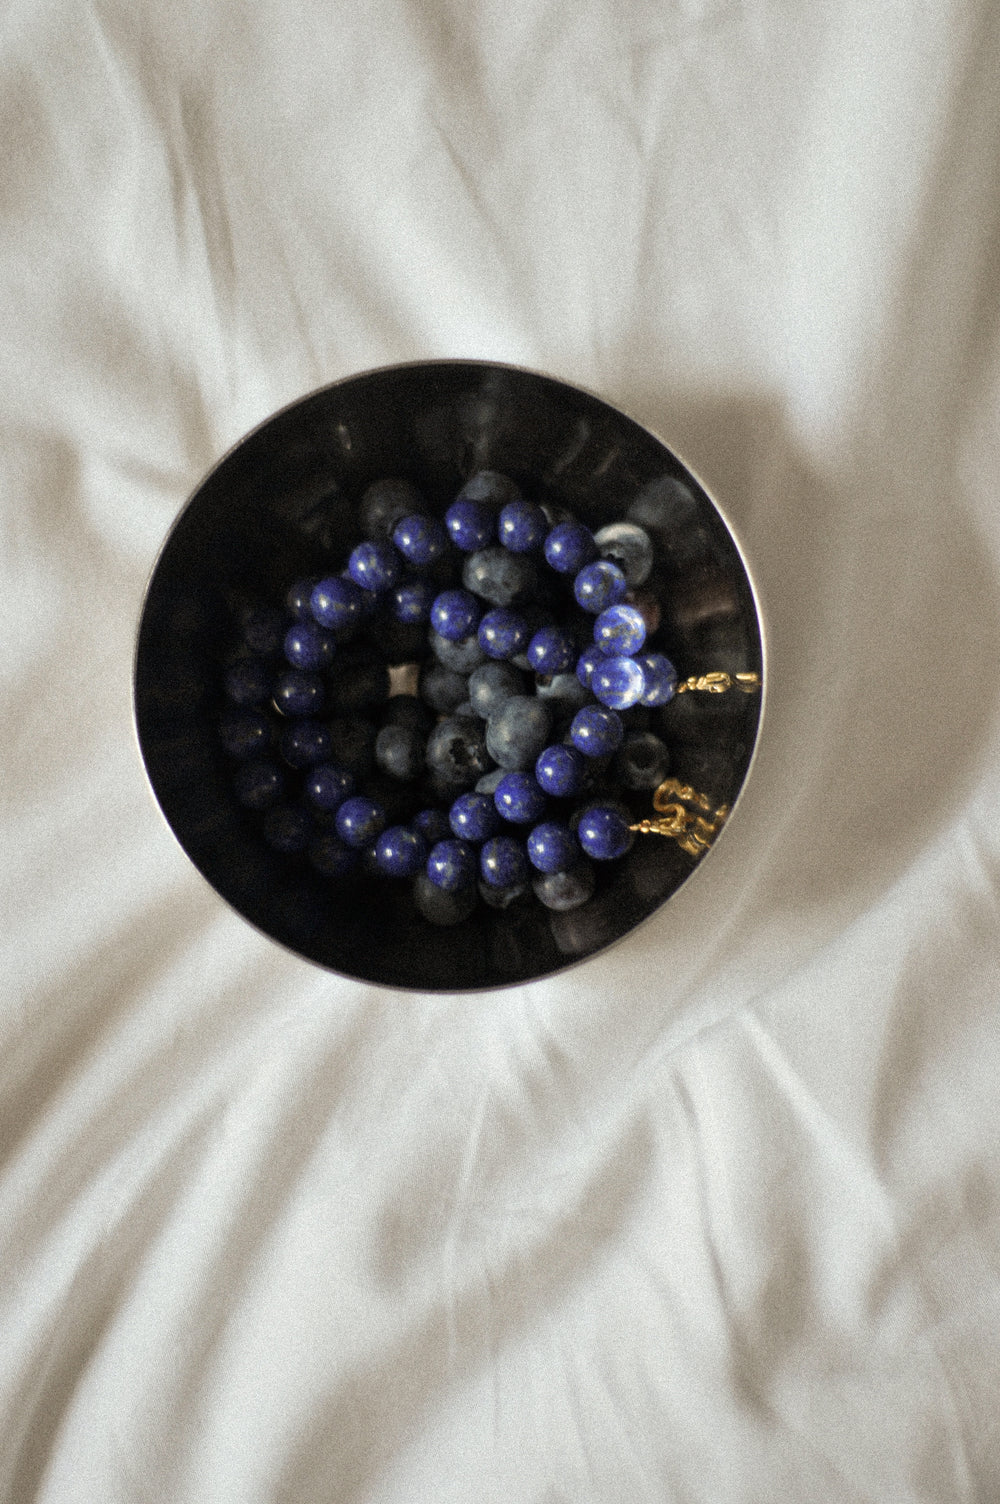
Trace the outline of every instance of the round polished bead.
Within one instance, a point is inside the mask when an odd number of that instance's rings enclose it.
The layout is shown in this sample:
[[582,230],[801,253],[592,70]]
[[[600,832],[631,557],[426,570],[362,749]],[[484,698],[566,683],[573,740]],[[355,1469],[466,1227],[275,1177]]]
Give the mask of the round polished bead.
[[446,552],[448,545],[448,534],[443,524],[436,518],[423,514],[410,514],[397,523],[392,536],[395,547],[406,561],[417,568],[424,568],[432,564]]
[[587,757],[599,757],[616,751],[624,738],[624,727],[617,713],[612,709],[598,705],[588,705],[579,710],[571,723],[569,735],[573,745]]
[[314,621],[303,620],[294,623],[285,634],[283,645],[284,656],[291,667],[307,671],[316,671],[326,668],[334,658],[336,646],[333,636]]
[[597,551],[592,532],[580,523],[570,521],[557,523],[547,534],[544,544],[544,555],[549,566],[558,573],[575,575],[585,565],[596,557]]
[[531,864],[540,872],[549,873],[568,870],[580,858],[580,848],[575,837],[566,825],[555,821],[545,821],[535,826],[528,835],[526,843],[527,856]]
[[627,657],[606,658],[595,668],[591,681],[591,692],[601,704],[615,710],[626,710],[639,703],[646,688],[646,683],[642,667],[633,658]]
[[283,796],[285,785],[285,778],[282,770],[269,760],[256,759],[240,764],[234,775],[233,784],[237,799],[247,808],[256,811],[263,811],[277,805]]
[[531,633],[527,620],[519,613],[501,606],[486,613],[481,619],[478,629],[478,642],[488,657],[498,660],[510,659],[524,652],[531,638]]
[[529,868],[524,846],[516,838],[501,835],[488,839],[481,848],[479,867],[483,882],[493,889],[508,889],[523,883],[528,876]]
[[556,744],[546,748],[540,753],[535,766],[535,779],[544,792],[555,797],[569,797],[579,792],[583,785],[586,766],[583,754],[574,746]]
[[581,906],[591,898],[595,890],[595,879],[593,869],[587,861],[582,859],[570,869],[536,876],[532,885],[535,895],[544,906],[554,911],[565,912]]
[[624,816],[617,810],[609,806],[595,804],[582,812],[576,824],[576,836],[584,852],[594,860],[613,860],[621,857],[630,849],[634,837]]
[[618,521],[601,528],[595,535],[595,541],[601,556],[608,559],[622,569],[630,588],[642,585],[650,575],[654,560],[653,545],[648,533],[634,522]]
[[431,625],[440,636],[451,642],[457,642],[467,638],[477,630],[482,612],[480,604],[470,592],[455,589],[442,592],[435,597],[430,614]]
[[367,604],[362,589],[351,579],[340,576],[333,576],[322,579],[313,589],[310,599],[312,615],[318,624],[331,630],[343,633],[359,626],[364,619],[367,611]]
[[425,839],[429,847],[440,841],[448,838],[452,834],[449,819],[444,810],[432,807],[421,810],[413,817],[411,824]]
[[345,878],[357,869],[359,862],[359,852],[347,844],[331,830],[316,835],[311,842],[308,851],[309,859],[314,868],[323,876],[333,878]]
[[464,552],[470,553],[485,547],[495,537],[496,514],[493,506],[486,502],[477,500],[461,495],[446,511],[444,521],[448,534],[455,546]]
[[389,594],[390,609],[394,617],[401,622],[419,624],[428,621],[436,593],[434,586],[426,579],[406,579],[397,584]]
[[563,673],[572,668],[576,659],[576,644],[573,634],[568,629],[555,626],[547,626],[536,631],[527,646],[526,653],[529,664],[536,673],[550,675]]
[[250,708],[262,705],[270,698],[272,687],[272,675],[266,664],[260,658],[251,657],[238,660],[225,672],[224,687],[227,698],[234,704],[244,708]]
[[575,672],[580,684],[589,690],[595,667],[601,663],[605,656],[602,650],[594,643],[585,649],[578,657]]
[[323,705],[326,696],[323,681],[318,674],[290,669],[279,676],[276,682],[274,697],[275,708],[284,716],[298,716],[315,714]]
[[282,758],[292,768],[303,769],[324,762],[329,758],[331,750],[331,737],[328,727],[320,721],[309,718],[298,718],[289,722],[281,732],[279,744]]
[[644,691],[640,703],[645,706],[652,707],[666,704],[675,696],[678,679],[678,674],[673,664],[665,655],[658,653],[647,653],[639,656],[636,660],[643,672],[645,683]]
[[380,595],[399,582],[402,572],[400,556],[390,544],[365,539],[353,549],[348,559],[347,570],[354,583],[366,590]]
[[498,523],[498,535],[500,543],[512,553],[529,553],[541,548],[549,530],[548,521],[540,506],[523,499],[508,502],[501,510]]
[[356,778],[350,771],[335,764],[327,762],[312,767],[305,781],[304,792],[307,799],[317,808],[327,812],[335,812],[345,800],[356,791]]
[[295,620],[304,620],[310,618],[312,614],[311,603],[311,596],[318,582],[315,577],[298,579],[289,588],[286,594],[285,603],[288,612]]
[[262,831],[265,839],[272,848],[284,854],[292,854],[305,850],[313,834],[313,821],[307,810],[297,806],[280,805],[267,812],[262,823]]
[[381,805],[364,795],[352,795],[339,806],[336,815],[336,832],[346,844],[356,849],[369,845],[386,826],[386,817]]
[[450,830],[456,837],[475,843],[484,841],[495,833],[501,822],[493,800],[488,794],[471,791],[461,795],[452,803],[449,813]]
[[259,755],[269,747],[271,740],[271,726],[267,717],[256,711],[249,710],[239,714],[226,717],[220,724],[220,738],[225,752],[231,757],[240,761]]
[[474,847],[466,841],[456,838],[439,841],[431,848],[426,865],[426,873],[431,882],[446,892],[453,892],[474,885],[478,870],[478,858]]
[[577,574],[574,581],[574,595],[581,608],[596,615],[610,607],[623,601],[628,589],[624,574],[616,565],[606,560],[598,560],[584,566]]
[[593,630],[594,643],[609,657],[631,656],[639,652],[646,640],[646,625],[641,610],[627,603],[619,603],[604,610],[596,618]]
[[531,773],[515,770],[504,774],[497,784],[494,796],[495,805],[502,818],[516,824],[534,824],[543,816],[546,806],[546,797]]
[[377,837],[374,846],[374,860],[379,871],[391,877],[410,877],[424,869],[428,854],[427,842],[421,833],[405,826],[397,825],[386,829]]

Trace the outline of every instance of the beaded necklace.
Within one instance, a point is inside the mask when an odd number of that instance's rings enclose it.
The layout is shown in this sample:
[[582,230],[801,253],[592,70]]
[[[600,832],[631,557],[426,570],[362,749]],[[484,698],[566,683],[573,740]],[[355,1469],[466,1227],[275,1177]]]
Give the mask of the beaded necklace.
[[[626,520],[593,532],[576,519],[526,499],[508,476],[482,470],[465,484],[441,519],[431,515],[410,483],[392,478],[368,487],[360,511],[368,536],[353,549],[342,572],[290,583],[283,609],[259,608],[243,613],[241,647],[225,673],[221,744],[233,767],[233,791],[273,849],[309,863],[335,884],[359,875],[411,882],[418,911],[433,924],[454,924],[469,916],[480,901],[499,910],[532,896],[553,911],[580,907],[594,894],[596,864],[620,862],[639,833],[671,836],[695,859],[709,847],[729,811],[668,775],[668,747],[641,724],[643,715],[683,692],[756,691],[758,675],[714,672],[679,681],[674,664],[655,646],[660,607],[643,587],[654,564],[653,544],[643,528]],[[623,796],[650,793],[655,815],[637,821]],[[373,738],[372,711],[383,721]]]

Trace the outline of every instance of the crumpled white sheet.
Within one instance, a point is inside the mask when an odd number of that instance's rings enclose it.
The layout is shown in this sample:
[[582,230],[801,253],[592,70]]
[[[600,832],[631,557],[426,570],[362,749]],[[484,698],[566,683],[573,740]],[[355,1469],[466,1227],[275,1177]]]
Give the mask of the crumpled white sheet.
[[[4,859],[0,981],[0,1498],[13,1504],[327,1504],[497,1501],[706,1504],[969,1504],[1000,1499],[1000,1032],[998,1028],[997,479],[1000,11],[987,0],[905,7],[714,0],[500,4],[495,0],[241,1],[11,0],[0,19],[0,209]],[[320,972],[273,947],[216,900],[173,842],[147,793],[130,725],[130,654],[144,581],[165,531],[202,473],[252,424],[315,385],[383,363],[441,355],[506,359],[583,383],[660,431],[712,485],[748,553],[768,625],[769,681],[763,743],[748,789],[717,852],[665,909],[620,947],[546,983],[477,997],[395,996]]]

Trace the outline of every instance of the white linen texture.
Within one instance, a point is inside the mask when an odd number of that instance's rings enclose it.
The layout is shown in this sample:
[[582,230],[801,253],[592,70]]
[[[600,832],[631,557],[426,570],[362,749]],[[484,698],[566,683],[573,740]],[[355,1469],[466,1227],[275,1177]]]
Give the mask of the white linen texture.
[[[7,1504],[861,1504],[990,1504],[1000,1498],[1000,1081],[998,614],[1000,10],[988,0],[883,6],[779,0],[471,0],[201,0],[10,0],[0,21],[0,269],[6,334],[0,345],[0,600],[5,636],[0,1064],[0,1498]],[[391,362],[447,357],[508,361],[584,385],[660,433],[713,489],[746,552],[766,621],[767,693],[759,757],[720,847],[663,910],[608,952],[534,985],[467,996],[397,994],[326,973],[271,944],[217,899],[172,839],[147,789],[131,723],[130,667],[144,584],[169,526],[202,476],[247,429],[317,385]]]

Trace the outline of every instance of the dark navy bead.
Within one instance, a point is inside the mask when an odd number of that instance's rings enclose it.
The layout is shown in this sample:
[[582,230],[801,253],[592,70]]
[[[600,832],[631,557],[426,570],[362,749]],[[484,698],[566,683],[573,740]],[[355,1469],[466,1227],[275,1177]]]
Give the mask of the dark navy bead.
[[315,673],[290,670],[279,676],[275,686],[274,705],[279,712],[286,716],[298,716],[314,714],[322,707],[325,697],[325,689],[322,679]]
[[569,797],[579,792],[583,785],[586,766],[583,754],[574,746],[558,744],[546,748],[540,753],[535,766],[535,779],[544,792],[555,797]]
[[529,553],[541,548],[549,530],[548,521],[541,507],[523,499],[508,502],[501,510],[498,523],[498,535],[500,543],[512,553]]
[[479,623],[478,642],[488,657],[498,660],[510,659],[524,652],[531,638],[531,632],[527,621],[521,614],[507,608],[499,607],[486,613]]
[[599,757],[616,751],[624,739],[624,726],[615,711],[599,705],[588,705],[578,711],[570,726],[570,737],[573,745],[587,757]]
[[287,609],[291,616],[297,620],[309,619],[312,615],[311,604],[311,595],[318,582],[315,577],[295,581],[286,593],[285,602]]
[[522,824],[535,824],[545,812],[547,802],[546,797],[531,773],[516,770],[505,773],[498,783],[494,795],[494,802],[501,817],[513,823]]
[[567,629],[548,625],[536,631],[528,644],[526,655],[531,668],[537,673],[545,675],[554,675],[565,672],[573,667],[576,659],[576,644],[573,634]]
[[280,805],[268,811],[262,824],[264,838],[272,848],[284,854],[293,854],[306,849],[313,833],[313,821],[308,812],[301,807]]
[[635,606],[620,602],[599,613],[595,621],[593,631],[594,643],[610,657],[631,656],[639,652],[646,640],[646,625],[642,614]]
[[480,604],[471,593],[458,589],[445,591],[437,595],[431,608],[430,619],[433,629],[442,637],[451,642],[464,640],[477,630],[482,612]]
[[397,523],[392,536],[395,547],[407,562],[418,568],[424,568],[433,563],[444,554],[448,546],[448,534],[443,524],[436,518],[422,514],[410,514]]
[[338,835],[349,846],[358,849],[371,843],[386,825],[386,816],[380,804],[364,795],[352,795],[339,806],[336,815],[336,827]]
[[401,582],[392,589],[389,596],[390,608],[394,617],[402,622],[418,624],[428,621],[436,593],[434,586],[426,579],[408,579]]
[[524,883],[529,873],[529,866],[523,845],[511,836],[498,836],[487,840],[481,849],[479,866],[483,882],[493,889],[509,889]]
[[646,683],[642,667],[633,657],[608,657],[595,668],[591,681],[591,692],[600,703],[614,710],[625,710],[639,703],[645,691]]
[[411,822],[412,826],[423,835],[429,846],[448,838],[452,832],[447,814],[439,808],[426,808],[415,815]]
[[613,860],[621,857],[630,849],[634,838],[627,820],[618,810],[606,805],[592,805],[580,814],[576,827],[577,838],[584,852],[594,860]]
[[246,807],[255,811],[263,811],[279,804],[284,792],[285,779],[281,769],[271,762],[259,758],[242,764],[235,772],[233,782],[237,800]]
[[375,862],[380,872],[393,877],[409,877],[424,869],[428,853],[427,843],[422,834],[405,826],[397,825],[387,829],[378,836],[374,845]]
[[455,892],[474,884],[478,869],[478,859],[474,847],[464,840],[456,839],[446,839],[436,843],[431,849],[426,862],[426,873],[431,882],[446,892]]
[[444,521],[449,537],[461,551],[471,553],[486,546],[494,539],[496,518],[494,507],[486,503],[460,496],[446,511]]
[[359,852],[346,844],[334,832],[325,832],[315,836],[309,847],[309,859],[316,870],[324,876],[334,878],[346,877],[355,871],[359,864]]
[[575,837],[566,825],[552,820],[536,825],[528,835],[526,844],[527,856],[533,867],[544,873],[550,873],[568,870],[580,859],[580,848]]
[[289,766],[299,769],[310,767],[323,762],[329,758],[331,750],[331,737],[328,727],[319,721],[308,718],[300,718],[290,722],[282,731],[279,744],[281,755]]
[[488,794],[471,791],[462,794],[452,803],[449,813],[449,822],[452,833],[457,837],[476,843],[482,842],[494,834],[500,825],[500,819],[492,798]]
[[582,567],[598,555],[592,532],[581,524],[571,521],[557,523],[548,533],[544,545],[545,558],[551,568],[559,573],[575,575]]
[[247,711],[241,714],[225,718],[220,725],[220,738],[225,752],[230,756],[241,761],[259,754],[269,747],[271,740],[271,725],[266,716],[254,711]]
[[628,589],[624,574],[618,566],[606,560],[599,560],[584,566],[578,573],[574,581],[574,595],[581,608],[596,615],[623,601]]
[[323,763],[312,768],[307,777],[304,788],[305,796],[316,808],[329,812],[335,812],[345,800],[356,791],[356,778],[350,771],[331,763]]
[[259,658],[244,658],[233,664],[226,672],[224,679],[225,694],[231,702],[241,707],[250,708],[262,705],[270,698],[272,686],[272,675],[266,664]]
[[596,644],[592,644],[580,654],[576,664],[576,676],[582,686],[589,689],[595,667],[603,661],[605,656],[602,650]]
[[640,703],[650,707],[664,705],[675,696],[678,677],[675,667],[665,655],[658,653],[647,653],[639,656],[636,660],[642,669],[645,681],[645,688]]
[[399,582],[402,572],[402,564],[399,556],[390,544],[364,540],[353,549],[348,559],[347,570],[352,580],[360,587],[377,595],[385,592]]
[[602,557],[608,559],[622,569],[630,588],[638,587],[646,581],[652,569],[654,558],[653,544],[647,532],[633,522],[619,521],[601,528],[595,535],[595,541]]
[[332,662],[336,649],[335,640],[329,632],[325,631],[314,621],[303,620],[293,624],[286,633],[283,645],[284,655],[288,663],[294,668],[307,671],[316,671],[325,668]]
[[595,879],[593,869],[587,861],[581,859],[576,865],[568,870],[547,874],[539,874],[532,883],[534,894],[544,906],[554,911],[565,912],[581,906],[591,898],[595,889]]
[[334,631],[343,633],[360,625],[367,613],[368,606],[361,588],[352,580],[338,575],[322,579],[312,591],[310,599],[312,615],[320,625]]

